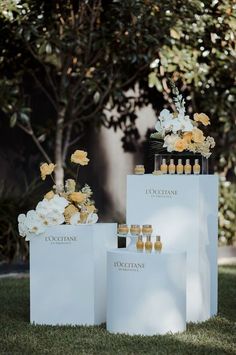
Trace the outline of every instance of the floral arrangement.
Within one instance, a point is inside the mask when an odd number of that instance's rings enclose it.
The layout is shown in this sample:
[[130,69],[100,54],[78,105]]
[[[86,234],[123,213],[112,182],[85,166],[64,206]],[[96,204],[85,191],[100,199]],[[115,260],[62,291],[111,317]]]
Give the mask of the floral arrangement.
[[86,183],[83,188],[79,189],[77,187],[77,182],[79,166],[84,166],[88,164],[87,152],[80,150],[76,150],[71,156],[71,162],[77,165],[77,176],[76,180],[72,179],[67,179],[64,186],[56,186],[53,175],[56,165],[52,163],[43,163],[40,167],[41,177],[44,181],[48,175],[51,177],[54,184],[52,190],[46,193],[42,201],[39,202],[34,210],[28,211],[26,215],[21,213],[18,217],[18,222],[19,234],[29,240],[32,234],[37,235],[43,233],[48,226],[66,224],[77,225],[82,223],[91,224],[96,223],[98,219],[97,211],[94,202],[91,198],[93,193],[90,187]]
[[215,145],[214,138],[209,136],[205,137],[203,131],[198,127],[201,125],[206,126],[210,124],[210,118],[204,113],[195,113],[192,120],[186,113],[185,101],[175,85],[171,82],[174,97],[173,99],[176,110],[175,112],[171,112],[167,109],[163,109],[160,113],[155,128],[157,132],[153,133],[150,137],[156,139],[163,140],[163,148],[166,148],[169,153],[174,151],[178,152],[189,151],[195,153],[199,153],[208,159],[211,154],[211,150]]

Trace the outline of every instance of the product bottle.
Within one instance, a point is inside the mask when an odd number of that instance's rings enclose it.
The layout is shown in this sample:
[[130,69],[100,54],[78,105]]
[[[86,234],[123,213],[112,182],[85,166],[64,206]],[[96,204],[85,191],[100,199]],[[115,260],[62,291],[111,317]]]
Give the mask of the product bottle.
[[183,172],[184,168],[182,163],[182,159],[178,159],[178,163],[176,169],[177,167],[177,174],[183,174]]
[[141,175],[145,174],[145,170],[144,165],[136,165],[134,170],[134,174],[137,175]]
[[142,234],[145,236],[151,235],[153,231],[152,225],[146,224],[148,225],[143,225],[142,228]]
[[143,239],[142,241],[142,236],[140,235],[139,234],[138,239],[136,243],[136,247],[138,252],[143,252],[144,244]]
[[136,236],[140,235],[141,231],[140,225],[131,225],[130,230],[131,235]]
[[170,159],[170,163],[168,168],[169,174],[175,174],[176,168],[174,163],[174,159]]
[[148,234],[147,239],[145,243],[145,249],[147,253],[151,253],[153,244],[152,243],[151,239],[151,235],[149,235]]
[[184,167],[184,173],[187,175],[191,174],[192,170],[192,168],[190,164],[190,159],[186,159],[186,163]]
[[160,236],[156,236],[156,242],[154,244],[154,248],[156,252],[161,252],[162,248],[162,244]]
[[160,169],[162,173],[163,174],[167,174],[167,167],[166,160],[164,157],[162,160],[162,165],[161,163]]
[[129,229],[127,225],[125,224],[120,224],[118,227],[118,234],[123,235],[127,235],[129,231]]
[[193,171],[195,175],[199,175],[200,174],[200,170],[199,159],[195,159],[195,162],[193,167]]

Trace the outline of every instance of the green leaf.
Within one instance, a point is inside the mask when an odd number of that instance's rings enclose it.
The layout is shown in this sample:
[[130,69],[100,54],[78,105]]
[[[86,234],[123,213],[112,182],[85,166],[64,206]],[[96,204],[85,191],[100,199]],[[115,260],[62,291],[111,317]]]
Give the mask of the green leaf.
[[10,127],[12,127],[12,128],[16,125],[17,119],[17,113],[16,112],[14,113],[13,114],[10,119]]

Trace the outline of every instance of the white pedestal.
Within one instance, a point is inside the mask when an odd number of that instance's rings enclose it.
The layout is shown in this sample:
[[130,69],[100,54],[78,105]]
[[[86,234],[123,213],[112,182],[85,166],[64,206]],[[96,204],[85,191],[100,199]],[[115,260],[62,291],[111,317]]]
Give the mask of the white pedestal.
[[156,254],[148,254],[128,251],[127,249],[118,249],[109,251],[107,255],[107,330],[113,333],[124,333],[132,335],[136,334],[145,335],[150,335],[180,332],[186,330],[186,253],[182,252],[163,252]]
[[127,177],[127,224],[152,224],[154,227],[154,233],[161,235],[162,240],[165,247],[187,252],[187,320],[195,322],[205,320],[217,313],[217,272],[218,208],[218,177],[213,175],[187,176],[170,175],[160,176],[147,175],[139,176],[132,176]]
[[117,242],[116,238],[117,228],[116,224],[108,224],[98,223],[93,225],[89,225],[73,226],[65,225],[49,227],[44,235],[40,236],[33,236],[30,242],[30,322],[38,324],[63,325],[67,324],[74,325],[91,325],[100,324],[106,321],[106,253],[109,248],[116,247]]

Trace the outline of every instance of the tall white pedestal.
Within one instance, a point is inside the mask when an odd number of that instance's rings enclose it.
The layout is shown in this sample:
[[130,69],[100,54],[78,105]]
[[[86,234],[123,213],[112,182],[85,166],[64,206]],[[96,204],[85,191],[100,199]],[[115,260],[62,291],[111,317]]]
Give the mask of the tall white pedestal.
[[106,253],[109,248],[116,247],[117,241],[116,236],[117,228],[116,224],[108,224],[99,223],[92,225],[71,226],[65,225],[50,227],[42,236],[32,236],[30,244],[30,323],[56,325],[91,325],[100,324],[106,321]]
[[128,251],[127,249],[117,249],[108,251],[107,262],[107,330],[113,333],[119,333],[147,335],[164,334],[170,332],[174,333],[186,330],[186,252],[163,252],[156,254],[148,254]]
[[170,175],[160,176],[147,175],[140,176],[128,176],[127,181],[127,224],[152,224],[154,227],[154,233],[160,235],[165,247],[187,252],[187,320],[195,322],[206,320],[217,313],[217,251],[218,229],[218,177],[213,175],[187,176]]

